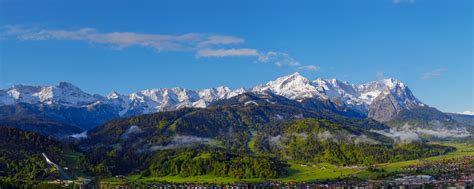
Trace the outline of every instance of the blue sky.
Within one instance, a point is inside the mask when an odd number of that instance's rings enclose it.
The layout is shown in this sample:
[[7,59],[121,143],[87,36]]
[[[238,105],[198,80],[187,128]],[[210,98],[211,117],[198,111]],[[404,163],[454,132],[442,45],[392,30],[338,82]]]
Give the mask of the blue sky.
[[340,1],[201,1],[141,1],[21,1],[5,0],[0,2],[0,88],[6,88],[14,84],[52,85],[60,81],[68,81],[91,93],[106,94],[113,90],[124,93],[150,88],[171,87],[179,86],[194,89],[213,87],[223,85],[233,88],[250,87],[297,71],[309,78],[336,78],[354,83],[361,83],[384,77],[394,77],[406,83],[420,100],[443,111],[455,112],[474,111],[473,92],[473,3],[469,0],[404,0]]

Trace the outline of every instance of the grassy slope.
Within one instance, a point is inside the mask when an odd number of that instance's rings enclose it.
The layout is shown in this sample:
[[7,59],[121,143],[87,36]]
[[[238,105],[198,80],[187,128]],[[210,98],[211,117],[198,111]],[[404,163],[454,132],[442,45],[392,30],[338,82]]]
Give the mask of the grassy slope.
[[[308,165],[303,165],[295,163],[290,163],[289,173],[287,176],[273,180],[285,182],[309,182],[331,180],[353,176],[364,179],[372,179],[376,178],[382,174],[386,175],[395,172],[402,172],[400,168],[415,164],[420,160],[412,160],[408,161],[380,164],[376,166],[385,170],[384,172],[370,172],[363,168],[341,168],[328,164],[319,164],[314,166]],[[216,177],[208,175],[188,177],[173,176],[159,177],[140,177],[135,174],[124,179],[112,178],[102,180],[101,183],[106,184],[124,184],[128,182],[143,183],[160,183],[164,182],[179,183],[214,183],[218,184],[237,183],[235,182],[243,183],[247,182],[248,183],[263,182],[263,179],[241,179],[225,177]],[[448,143],[442,143],[444,145],[457,147],[457,150],[448,154],[434,157],[425,158],[422,160],[435,160],[457,158],[465,156],[474,156],[474,145],[470,144]]]
[[329,164],[320,164],[312,166],[310,165],[303,165],[295,163],[290,163],[291,167],[289,169],[289,173],[287,176],[273,180],[285,182],[312,182],[319,181],[332,180],[340,178],[344,178],[357,173],[361,171],[361,168],[339,168],[333,165]]

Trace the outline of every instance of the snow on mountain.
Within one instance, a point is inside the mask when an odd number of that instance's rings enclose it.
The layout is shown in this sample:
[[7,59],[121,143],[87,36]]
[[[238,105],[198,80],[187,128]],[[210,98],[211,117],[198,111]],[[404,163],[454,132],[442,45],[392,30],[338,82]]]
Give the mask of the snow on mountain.
[[381,100],[388,94],[394,95],[401,106],[405,108],[410,108],[423,105],[419,100],[415,98],[409,89],[400,81],[392,79],[386,79],[378,81],[374,81],[359,85],[352,84],[334,79],[323,79],[319,78],[313,81],[301,76],[298,72],[291,75],[282,77],[263,85],[260,85],[252,89],[253,92],[260,93],[264,93],[269,92],[278,95],[284,96],[290,99],[297,100],[302,100],[308,98],[318,98],[322,100],[328,100],[342,107],[348,107],[368,113],[370,105],[378,96]]
[[410,109],[420,106],[424,105],[412,94],[411,90],[402,83],[399,81],[391,79],[387,79],[383,81],[387,87],[384,88],[381,94],[380,94],[375,98],[382,98],[388,95],[392,95],[396,97],[398,103],[404,107]]
[[196,107],[203,108],[208,106],[212,102],[217,100],[229,98],[245,92],[242,88],[234,91],[226,87],[220,87],[196,91],[177,87],[178,88],[164,89],[154,89],[144,90],[127,95],[121,95],[115,92],[112,93],[107,96],[107,103],[119,106],[121,110],[118,114],[122,116],[128,115],[166,111],[187,107]]
[[314,86],[310,80],[302,76],[298,72],[288,76],[281,77],[275,80],[276,81],[271,81],[264,85],[260,85],[252,89],[253,92],[260,93],[265,93],[269,92],[278,95],[284,96],[291,99],[302,100],[300,99],[318,97],[322,98],[324,97],[318,89]]
[[467,111],[457,113],[455,114],[468,115],[474,116],[474,111],[470,111],[466,110]]
[[[17,85],[5,90],[0,90],[0,105],[11,105],[17,103],[42,104],[53,104],[82,107],[85,106],[93,106],[97,104],[109,104],[118,109],[118,115],[123,116],[173,110],[186,107],[197,107],[204,108],[216,100],[227,99],[246,92],[263,93],[270,93],[283,96],[291,99],[301,101],[308,98],[316,98],[322,100],[333,102],[336,106],[353,108],[368,114],[373,102],[379,102],[390,97],[390,102],[395,101],[400,108],[411,108],[423,105],[402,82],[392,79],[387,79],[378,81],[374,81],[359,85],[352,84],[334,79],[322,79],[310,80],[302,76],[298,72],[294,74],[278,78],[265,84],[259,85],[249,90],[243,89],[232,90],[227,87],[222,87],[198,90],[191,90],[177,87],[173,88],[148,89],[125,95],[114,92],[105,97],[97,95],[91,95],[84,92],[77,87],[69,83],[61,82],[55,86],[35,86]],[[386,104],[386,102],[376,104]]]
[[404,110],[411,110],[425,105],[418,100],[412,93],[411,90],[402,83],[396,80],[388,79],[382,81],[385,85],[385,87],[379,95],[374,99],[370,102],[368,116],[378,121],[384,122],[392,120],[397,115]]
[[5,90],[0,90],[0,105],[11,105],[15,104],[15,100],[11,93],[9,93]]
[[360,95],[355,87],[347,82],[343,82],[335,79],[323,79],[319,78],[312,82],[320,91],[322,91],[324,96],[323,100],[327,99],[339,106],[344,107],[348,107],[359,110],[365,112],[368,106],[362,102],[359,98]]
[[9,105],[17,103],[40,104],[38,103],[51,104],[58,104],[68,106],[76,106],[87,105],[93,103],[102,99],[103,97],[96,95],[91,95],[84,92],[77,87],[69,83],[61,82],[55,86],[38,86],[16,85],[8,89],[4,90],[0,90],[0,105]]

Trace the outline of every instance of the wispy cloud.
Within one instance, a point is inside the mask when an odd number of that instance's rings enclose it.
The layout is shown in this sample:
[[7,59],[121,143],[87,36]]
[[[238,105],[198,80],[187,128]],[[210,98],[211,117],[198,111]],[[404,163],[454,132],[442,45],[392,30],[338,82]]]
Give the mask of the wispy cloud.
[[319,68],[318,66],[312,65],[304,65],[306,66],[301,66],[297,68],[301,70],[313,71],[317,71]]
[[[158,52],[167,51],[179,51],[194,52],[198,58],[203,57],[221,58],[224,57],[255,57],[255,62],[266,63],[272,63],[278,66],[285,66],[296,67],[301,65],[300,63],[285,52],[276,52],[272,51],[266,52],[251,48],[235,48],[234,46],[246,42],[243,38],[234,36],[202,33],[187,33],[176,35],[155,34],[128,32],[100,32],[94,28],[82,28],[71,30],[53,30],[43,29],[14,25],[9,25],[1,27],[0,40],[11,39],[26,41],[61,40],[70,41],[80,41],[108,46],[115,49],[123,49],[135,46],[154,49]],[[317,69],[310,66],[305,66],[304,69]]]
[[231,49],[202,49],[197,51],[197,56],[200,57],[217,57],[236,56],[257,56],[259,55],[257,50],[253,49],[244,48],[238,49],[233,48]]
[[299,62],[290,56],[289,55],[289,54],[283,52],[279,52],[269,51],[271,52],[264,53],[260,53],[257,61],[263,63],[269,63],[269,62],[273,63],[278,66],[291,66],[291,67],[295,66],[299,66],[301,65],[300,62]]
[[295,67],[299,66],[297,69],[303,69],[315,71],[318,67],[311,65],[305,66],[300,66],[301,65],[298,61],[291,57],[288,53],[282,52],[278,52],[270,51],[265,53],[261,52],[260,53],[257,49],[243,48],[218,49],[205,48],[207,49],[199,49],[196,54],[197,57],[235,57],[239,56],[250,57],[256,57],[255,63],[272,63],[280,67],[284,66]]
[[447,70],[443,68],[439,68],[428,72],[426,72],[421,75],[421,79],[425,80],[432,79],[432,78],[441,76],[443,73],[447,71]]
[[33,40],[37,41],[44,40],[59,40],[82,41],[93,43],[108,45],[116,48],[121,49],[133,46],[139,46],[152,48],[158,51],[179,51],[196,49],[199,44],[227,44],[239,42],[238,38],[230,36],[217,36],[195,33],[189,33],[178,35],[149,34],[129,32],[119,32],[101,33],[93,28],[82,28],[75,30],[49,30],[21,27],[23,26],[6,26],[2,34],[20,40]]
[[223,36],[217,35],[215,36],[209,36],[207,40],[200,43],[200,46],[216,45],[223,44],[225,45],[230,44],[237,44],[242,43],[245,41],[244,39],[232,36]]
[[196,56],[199,57],[235,57],[239,56],[248,57],[256,57],[255,63],[271,63],[276,65],[280,67],[285,66],[292,67],[296,67],[299,69],[303,69],[313,71],[317,70],[318,67],[313,65],[301,66],[300,62],[293,58],[287,53],[283,52],[277,52],[271,51],[264,53],[265,52],[260,52],[256,49],[244,48],[217,49],[212,49],[209,48],[205,49],[201,49],[197,51]]

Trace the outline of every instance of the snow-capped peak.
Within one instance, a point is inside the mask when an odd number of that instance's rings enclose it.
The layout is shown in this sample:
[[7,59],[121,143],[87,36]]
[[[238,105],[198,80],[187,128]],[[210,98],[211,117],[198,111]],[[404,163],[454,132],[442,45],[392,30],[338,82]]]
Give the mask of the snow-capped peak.
[[186,107],[198,107],[203,108],[208,106],[212,102],[217,100],[229,98],[245,92],[246,91],[241,89],[233,91],[227,87],[220,86],[215,88],[205,89],[197,91],[179,87],[171,88],[163,88],[142,90],[128,95],[121,95],[114,92],[108,95],[107,99],[109,104],[113,104],[119,106],[121,116],[145,113],[149,113],[173,110]]
[[383,79],[382,81],[385,86],[391,89],[392,89],[398,86],[404,88],[405,88],[404,82],[403,84],[401,81],[391,78],[387,78],[389,79]]
[[294,72],[296,73],[286,76],[285,76],[278,78],[274,81],[270,81],[269,84],[274,84],[282,87],[286,85],[297,85],[295,86],[302,85],[300,86],[308,84],[310,81],[310,80],[304,77],[297,72]]
[[280,77],[273,81],[271,81],[264,85],[260,85],[252,89],[253,92],[262,93],[266,93],[268,92],[279,95],[284,96],[291,99],[296,99],[311,98],[315,97],[319,95],[319,93],[316,88],[312,84],[310,80],[302,76],[297,72],[291,75]]
[[0,96],[4,96],[0,102],[0,104],[7,105],[18,103],[24,103],[35,104],[39,103],[50,104],[59,104],[69,106],[78,106],[87,105],[91,103],[95,102],[100,99],[100,97],[91,95],[84,92],[77,87],[69,83],[65,82],[61,82],[54,86],[39,86],[19,85],[15,85],[8,89],[4,90],[0,90]]
[[411,93],[411,92],[403,83],[398,80],[390,78],[377,81],[374,81],[359,85],[351,84],[345,81],[340,81],[336,79],[327,79],[317,78],[313,82],[297,73],[290,75],[281,77],[264,85],[260,85],[252,89],[253,92],[262,93],[267,93],[269,92],[278,95],[284,96],[291,99],[300,100],[307,98],[318,98],[322,100],[329,100],[340,106],[348,107],[359,110],[363,112],[368,112],[369,105],[379,96],[388,93],[397,96],[407,105],[423,105]]

